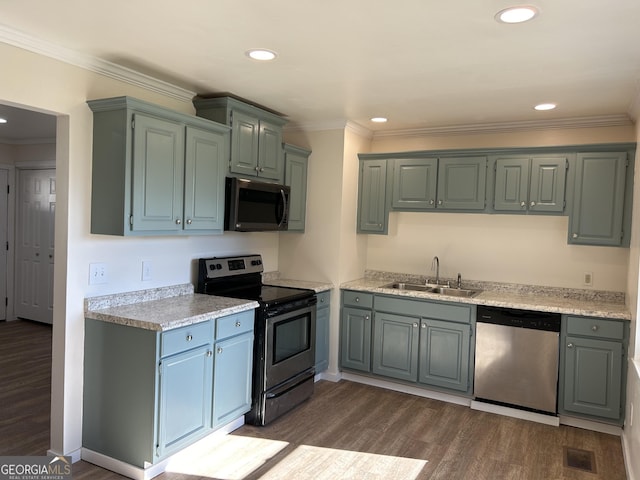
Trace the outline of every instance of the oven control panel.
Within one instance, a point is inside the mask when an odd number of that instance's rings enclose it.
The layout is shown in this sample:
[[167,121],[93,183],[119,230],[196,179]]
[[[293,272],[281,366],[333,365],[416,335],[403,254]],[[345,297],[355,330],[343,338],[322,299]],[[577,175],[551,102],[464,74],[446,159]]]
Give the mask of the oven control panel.
[[247,256],[225,257],[217,257],[206,259],[200,259],[200,265],[204,264],[204,269],[206,273],[206,277],[210,279],[215,278],[227,277],[235,275],[254,273],[263,273],[263,267],[261,255],[245,255]]

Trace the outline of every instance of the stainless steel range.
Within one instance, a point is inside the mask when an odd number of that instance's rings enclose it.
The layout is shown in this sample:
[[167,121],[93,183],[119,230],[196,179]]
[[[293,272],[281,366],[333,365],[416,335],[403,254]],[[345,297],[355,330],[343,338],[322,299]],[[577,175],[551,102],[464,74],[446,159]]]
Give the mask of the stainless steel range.
[[263,263],[260,255],[239,256],[199,259],[197,293],[255,300],[259,303],[255,318],[252,409],[245,418],[247,422],[257,425],[266,425],[303,402],[313,394],[314,383],[316,303],[317,299],[314,292],[310,290],[266,285],[262,283]]

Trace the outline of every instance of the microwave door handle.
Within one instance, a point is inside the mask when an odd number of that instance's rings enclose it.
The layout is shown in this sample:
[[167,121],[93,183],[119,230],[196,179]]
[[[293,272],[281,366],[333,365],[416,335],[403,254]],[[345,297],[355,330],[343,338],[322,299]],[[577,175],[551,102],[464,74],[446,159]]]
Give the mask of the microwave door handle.
[[278,227],[281,227],[284,222],[286,218],[287,205],[287,201],[284,189],[280,189],[280,193],[282,197],[283,204],[282,217],[278,224]]

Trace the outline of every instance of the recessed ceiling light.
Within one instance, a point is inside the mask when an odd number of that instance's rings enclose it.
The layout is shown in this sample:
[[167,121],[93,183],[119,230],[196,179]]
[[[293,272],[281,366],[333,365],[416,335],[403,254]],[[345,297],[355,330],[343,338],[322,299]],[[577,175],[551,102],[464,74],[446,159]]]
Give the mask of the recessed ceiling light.
[[540,111],[552,110],[556,108],[558,104],[552,103],[542,103],[535,106],[534,109]]
[[0,124],[4,124],[8,122],[7,121],[5,118],[0,118]]
[[522,5],[520,6],[515,6],[504,9],[498,12],[495,16],[496,20],[501,23],[520,23],[528,21],[536,17],[539,11],[537,7],[529,5]]
[[387,122],[388,119],[384,117],[374,117],[370,119],[372,121],[370,122],[379,123],[383,123]]
[[255,60],[263,61],[267,61],[274,60],[277,56],[276,52],[270,50],[264,49],[251,49],[246,52],[246,55]]

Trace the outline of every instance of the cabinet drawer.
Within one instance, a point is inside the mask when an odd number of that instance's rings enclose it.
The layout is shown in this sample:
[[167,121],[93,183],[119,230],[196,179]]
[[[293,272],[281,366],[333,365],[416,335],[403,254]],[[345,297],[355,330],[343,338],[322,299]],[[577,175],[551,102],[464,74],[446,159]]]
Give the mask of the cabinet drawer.
[[316,294],[318,302],[317,303],[317,308],[319,308],[328,307],[330,303],[330,299],[331,291],[326,291],[324,292],[318,293]]
[[343,306],[349,306],[367,308],[371,308],[373,305],[373,294],[366,293],[362,292],[352,291],[343,291]]
[[253,331],[254,323],[254,310],[247,311],[227,316],[218,318],[215,320],[216,324],[216,332],[215,337],[216,341],[243,333]]
[[210,321],[203,322],[183,327],[162,333],[161,339],[161,356],[163,357],[184,351],[209,343],[213,340]]
[[606,338],[622,340],[624,337],[624,325],[622,321],[607,320],[598,318],[567,316],[567,334],[578,335],[600,338]]

